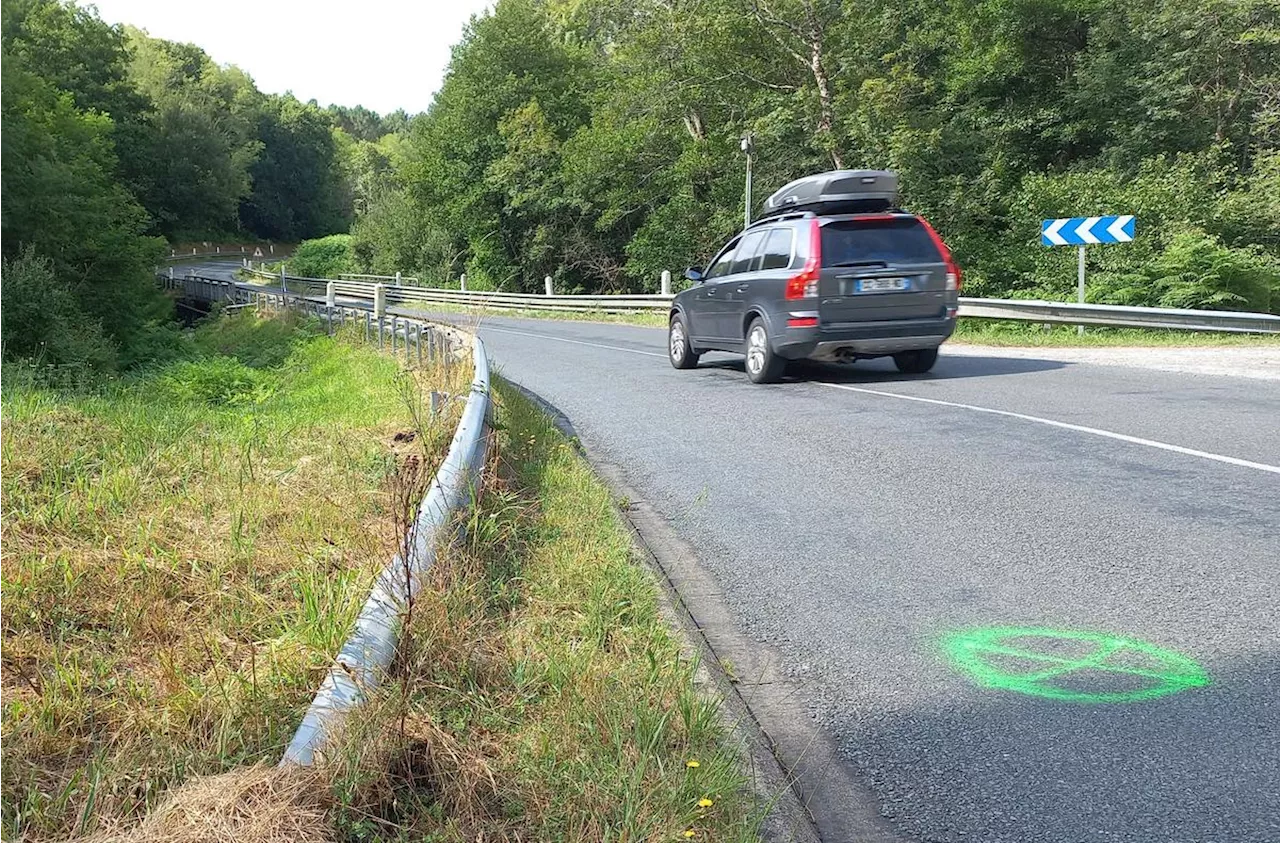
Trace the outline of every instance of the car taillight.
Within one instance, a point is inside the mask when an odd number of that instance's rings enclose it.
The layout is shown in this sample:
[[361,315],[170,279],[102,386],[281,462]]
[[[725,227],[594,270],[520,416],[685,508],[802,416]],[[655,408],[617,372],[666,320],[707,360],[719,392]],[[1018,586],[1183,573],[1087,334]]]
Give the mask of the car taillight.
[[810,244],[808,256],[799,273],[788,280],[785,289],[785,299],[790,300],[817,297],[821,265],[821,235],[819,223],[816,219],[810,219]]
[[789,317],[786,321],[787,328],[795,328],[816,327],[818,324],[818,318],[815,316],[811,317]]
[[938,234],[926,220],[919,218],[921,223],[928,233],[943,258],[946,269],[946,291],[959,291],[962,286],[962,276],[960,268],[953,258],[948,248]]

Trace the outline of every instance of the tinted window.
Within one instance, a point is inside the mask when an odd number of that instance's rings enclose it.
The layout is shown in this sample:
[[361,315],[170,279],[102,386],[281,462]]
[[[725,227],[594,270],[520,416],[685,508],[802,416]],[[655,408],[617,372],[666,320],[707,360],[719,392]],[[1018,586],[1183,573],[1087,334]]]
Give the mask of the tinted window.
[[736,251],[730,273],[735,274],[749,271],[753,260],[760,249],[767,233],[759,230],[748,234],[743,237]]
[[770,232],[765,245],[761,270],[780,269],[788,267],[791,261],[793,230],[786,228],[779,228]]
[[735,249],[736,241],[734,241],[722,252],[708,270],[705,276],[706,280],[722,276],[727,275],[732,262]]
[[942,258],[930,235],[917,218],[865,221],[842,221],[829,223],[821,227],[821,245],[822,265],[826,267],[864,263],[882,262],[887,264],[942,263]]

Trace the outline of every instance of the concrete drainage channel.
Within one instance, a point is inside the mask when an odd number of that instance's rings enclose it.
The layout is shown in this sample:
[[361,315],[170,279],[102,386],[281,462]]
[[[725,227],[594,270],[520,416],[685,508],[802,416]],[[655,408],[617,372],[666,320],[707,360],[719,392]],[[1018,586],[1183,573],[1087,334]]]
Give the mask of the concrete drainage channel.
[[490,367],[484,344],[477,336],[452,326],[401,317],[373,316],[367,311],[321,304],[298,296],[261,293],[232,282],[191,278],[177,279],[160,275],[161,283],[188,296],[233,307],[244,306],[299,309],[323,319],[330,331],[351,319],[364,324],[365,339],[389,344],[394,355],[399,337],[405,358],[429,356],[472,353],[474,373],[467,401],[446,456],[426,492],[400,551],[380,573],[359,615],[354,628],[331,667],[280,762],[280,766],[310,766],[345,717],[381,684],[395,655],[404,612],[418,592],[424,576],[435,562],[437,543],[452,538],[449,528],[457,514],[472,507],[481,482],[492,418]]

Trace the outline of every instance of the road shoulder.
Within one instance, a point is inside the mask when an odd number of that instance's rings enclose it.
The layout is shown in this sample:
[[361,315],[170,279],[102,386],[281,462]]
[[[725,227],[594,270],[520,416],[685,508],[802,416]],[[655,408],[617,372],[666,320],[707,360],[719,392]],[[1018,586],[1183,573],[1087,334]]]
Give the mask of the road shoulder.
[[804,687],[793,682],[780,670],[781,656],[775,648],[750,640],[739,630],[713,576],[700,562],[695,551],[627,480],[621,468],[603,459],[576,436],[569,418],[528,388],[519,387],[522,393],[544,410],[577,446],[600,478],[614,491],[638,549],[659,582],[664,613],[673,626],[678,625],[701,664],[700,676],[723,700],[722,715],[742,746],[750,767],[748,777],[760,798],[772,807],[762,826],[762,836],[769,841],[844,843],[905,843],[880,814],[874,795],[858,781],[842,759],[833,740],[819,728],[803,704]]
[[1166,347],[1099,347],[1095,348],[990,346],[953,342],[943,346],[943,356],[964,356],[997,357],[1141,368],[1184,374],[1269,380],[1280,380],[1280,346]]

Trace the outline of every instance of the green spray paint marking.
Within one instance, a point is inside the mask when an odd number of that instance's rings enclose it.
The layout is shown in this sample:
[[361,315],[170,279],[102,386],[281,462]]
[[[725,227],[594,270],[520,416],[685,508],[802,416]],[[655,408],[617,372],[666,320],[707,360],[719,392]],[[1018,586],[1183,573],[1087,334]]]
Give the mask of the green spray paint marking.
[[1155,699],[1187,689],[1206,686],[1211,680],[1202,667],[1190,658],[1144,642],[1113,635],[1042,628],[994,627],[969,630],[951,635],[942,645],[953,664],[983,686],[1065,701],[1092,703],[1127,702]]

